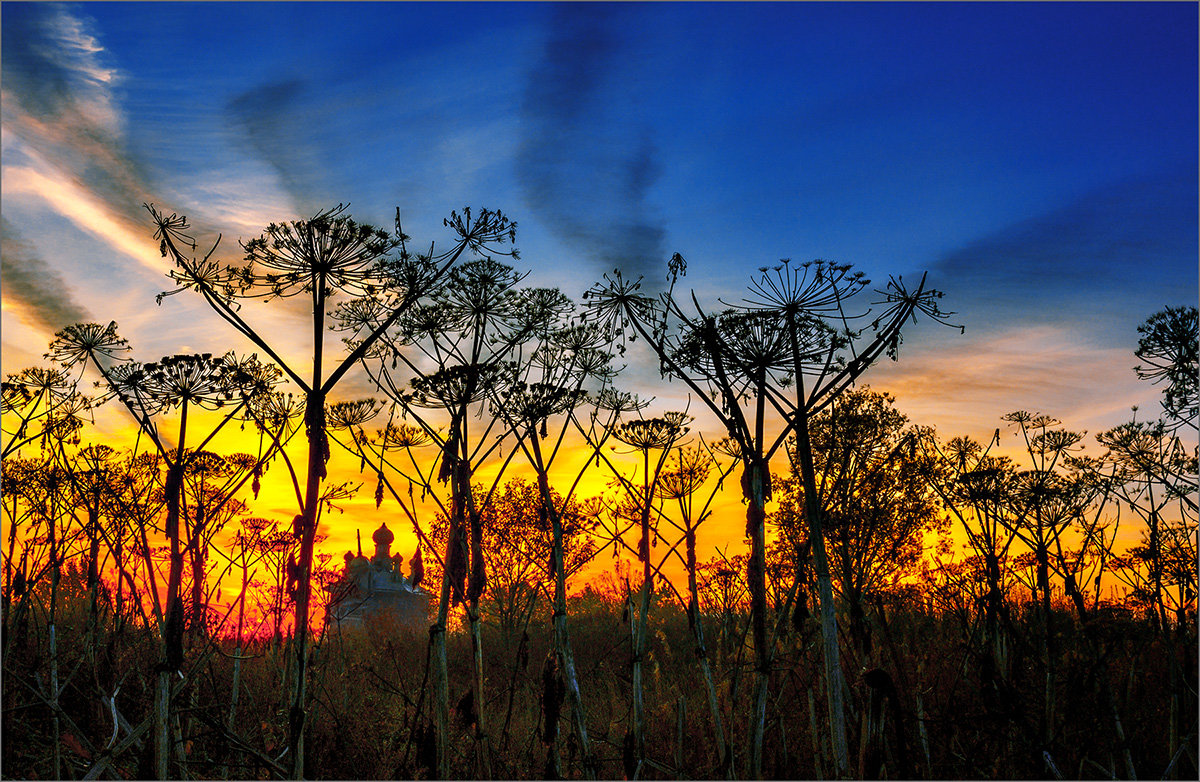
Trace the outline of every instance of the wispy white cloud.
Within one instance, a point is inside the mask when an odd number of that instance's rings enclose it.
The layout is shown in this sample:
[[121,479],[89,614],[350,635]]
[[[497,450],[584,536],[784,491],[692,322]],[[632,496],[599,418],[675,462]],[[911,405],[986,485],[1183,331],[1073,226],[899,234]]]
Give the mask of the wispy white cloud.
[[1019,409],[1051,415],[1072,429],[1097,433],[1128,419],[1133,405],[1155,406],[1158,390],[1137,379],[1132,371],[1134,338],[1126,348],[1101,345],[1084,326],[1036,324],[937,340],[931,344],[902,349],[899,362],[883,362],[867,374],[866,381],[876,388],[888,390],[897,395],[897,404],[915,424],[936,425],[941,436],[969,435],[986,439],[1001,422],[1002,415]]
[[45,4],[6,8],[3,35],[3,129],[46,162],[50,160],[62,177],[91,192],[121,221],[134,226],[141,221],[140,205],[149,198],[151,187],[143,165],[126,145],[124,123],[114,88],[122,81],[119,71],[108,62],[103,48],[87,19],[64,6]]
[[[159,198],[144,165],[126,141],[124,112],[114,88],[123,81],[121,73],[109,63],[104,47],[84,14],[60,6],[38,5],[5,10],[3,123],[4,137],[3,193],[6,214],[51,214],[64,234],[51,241],[41,236],[39,240],[69,252],[39,266],[40,278],[23,283],[38,256],[35,247],[10,247],[12,231],[5,225],[5,309],[30,315],[37,334],[30,341],[44,345],[56,329],[73,320],[90,318],[116,319],[143,361],[185,349],[221,350],[227,345],[248,352],[254,347],[238,338],[194,296],[185,294],[153,307],[153,295],[173,286],[165,274],[172,267],[154,244],[144,202],[170,203],[220,192],[214,215],[191,214],[201,241],[229,228],[252,236],[280,213],[264,214],[272,199],[262,197],[263,187],[248,193],[246,177],[230,173],[227,181],[191,184],[180,198]],[[251,319],[275,334],[297,334],[296,323],[307,315],[304,307],[284,305],[254,312]],[[299,361],[307,350],[300,344],[280,347],[286,358]],[[223,257],[240,257],[235,235],[221,244]],[[254,207],[248,210],[229,205],[231,193]],[[214,218],[238,218],[215,224]],[[164,317],[175,325],[164,330]],[[48,299],[46,285],[56,288]]]
[[72,113],[85,120],[88,127],[102,129],[111,134],[119,134],[120,116],[114,105],[111,90],[120,80],[118,71],[103,60],[103,48],[87,22],[63,5],[47,3],[38,8],[7,14],[13,40],[20,34],[25,44],[6,54],[5,63],[11,70],[7,75],[11,83],[44,114]]
[[[120,286],[128,290],[161,286],[168,265],[159,255],[147,231],[148,221],[141,207],[152,191],[144,168],[125,142],[125,123],[116,91],[123,77],[111,62],[86,16],[69,7],[47,4],[5,7],[3,61],[3,194],[6,228],[4,305],[19,312],[37,313],[35,344],[45,345],[55,331],[73,321],[116,317],[122,311]],[[26,243],[21,253],[9,243],[10,226],[16,226]],[[38,259],[36,279],[20,285],[22,270],[33,272],[32,259]]]
[[225,163],[216,160],[202,172],[183,181],[172,183],[172,194],[180,212],[187,215],[199,234],[211,238],[221,234],[224,257],[238,257],[237,240],[257,237],[269,223],[299,216],[274,174],[265,164],[255,160],[239,159]]
[[89,233],[92,237],[124,255],[139,262],[144,268],[158,276],[165,274],[169,266],[150,239],[147,220],[143,219],[141,224],[134,224],[113,210],[111,202],[104,200],[100,194],[89,188],[76,177],[65,174],[60,167],[50,164],[35,153],[29,155],[30,165],[5,165],[4,170],[3,196],[40,200],[60,214],[71,217],[79,228]]

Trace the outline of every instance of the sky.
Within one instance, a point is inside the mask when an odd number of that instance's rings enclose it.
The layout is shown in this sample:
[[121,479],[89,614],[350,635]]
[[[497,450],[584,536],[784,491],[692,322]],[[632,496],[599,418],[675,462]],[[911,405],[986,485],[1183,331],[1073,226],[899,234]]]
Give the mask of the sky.
[[[176,352],[245,350],[196,297],[153,298],[170,285],[142,203],[188,216],[202,245],[223,236],[218,257],[239,260],[237,241],[254,237],[271,221],[299,218],[340,202],[358,219],[390,227],[397,206],[415,242],[449,241],[440,219],[463,206],[499,208],[517,220],[521,262],[532,283],[558,286],[574,298],[615,266],[659,286],[673,252],[688,259],[687,285],[704,301],[736,300],[758,268],[784,259],[850,262],[882,288],[890,275],[928,276],[964,332],[925,321],[907,331],[898,362],[873,368],[865,381],[896,393],[899,409],[947,437],[967,433],[986,439],[1009,410],[1041,410],[1092,434],[1128,419],[1132,405],[1156,411],[1159,391],[1134,377],[1136,326],[1160,308],[1197,301],[1197,5],[1193,3],[876,4],[208,3],[2,3],[1,366],[5,375],[38,363],[53,332],[72,322],[116,320],[141,361]],[[303,334],[304,313],[279,307],[254,311],[255,323],[278,335]],[[658,386],[656,372],[630,365],[627,383],[668,403],[684,399],[679,388]]]

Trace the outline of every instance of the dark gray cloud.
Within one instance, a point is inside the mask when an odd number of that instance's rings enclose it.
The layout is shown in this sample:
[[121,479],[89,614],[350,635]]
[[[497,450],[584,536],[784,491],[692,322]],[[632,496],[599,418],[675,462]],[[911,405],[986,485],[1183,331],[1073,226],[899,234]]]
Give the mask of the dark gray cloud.
[[73,323],[90,321],[94,319],[86,309],[75,301],[66,282],[59,273],[42,259],[19,235],[7,219],[0,218],[0,282],[7,296],[17,303],[16,314],[36,326],[53,333]]
[[65,67],[61,49],[62,37],[55,28],[63,12],[51,4],[22,4],[6,10],[2,31],[2,60],[6,87],[21,99],[30,112],[43,116],[54,116],[67,112],[73,103],[75,91],[86,83],[84,75],[76,69]]
[[946,290],[951,307],[971,326],[1000,313],[1037,313],[1038,319],[1049,322],[1083,318],[1104,319],[1111,315],[1136,317],[1146,309],[1193,300],[1196,294],[1197,190],[1194,175],[1163,175],[1107,185],[1055,210],[1027,219],[951,252],[936,263],[932,270],[937,286]]
[[146,168],[124,141],[114,90],[120,75],[106,60],[86,18],[75,15],[67,7],[54,4],[31,3],[5,6],[2,34],[2,63],[5,93],[3,120],[6,132],[14,132],[23,142],[107,206],[118,220],[142,233],[148,223],[141,204],[152,199]]
[[230,115],[245,134],[246,140],[256,155],[278,173],[281,183],[297,208],[304,212],[313,211],[327,205],[319,202],[319,184],[322,180],[321,146],[317,138],[317,129],[323,126],[319,111],[312,110],[316,98],[304,80],[288,78],[261,85],[238,95],[229,101],[227,108]]
[[555,234],[604,269],[621,267],[626,276],[644,274],[650,282],[664,274],[664,227],[647,202],[647,192],[660,174],[655,148],[647,130],[631,119],[630,94],[616,79],[618,67],[628,55],[619,45],[613,8],[589,4],[566,4],[554,7],[550,33],[539,61],[528,75],[521,110],[521,137],[517,160],[517,173],[527,204]]

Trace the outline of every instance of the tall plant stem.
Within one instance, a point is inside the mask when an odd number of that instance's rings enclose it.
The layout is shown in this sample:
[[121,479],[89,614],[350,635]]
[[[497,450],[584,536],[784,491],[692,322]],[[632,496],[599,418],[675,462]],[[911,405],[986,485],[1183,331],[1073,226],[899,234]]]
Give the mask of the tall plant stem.
[[61,575],[61,563],[59,555],[59,544],[55,521],[57,510],[57,498],[52,496],[48,529],[50,541],[51,589],[48,621],[50,680],[49,691],[54,747],[54,772],[56,780],[63,778],[61,770],[62,761],[61,756],[59,690],[59,664],[57,650],[57,600],[59,583]]
[[[227,732],[234,734],[235,721],[240,691],[241,667],[243,651],[245,603],[249,582],[248,567],[242,566],[242,586],[238,599],[239,603],[233,671],[232,676],[230,703],[226,723]],[[229,774],[229,767],[226,763],[222,768],[222,777],[227,779]]]
[[467,614],[471,639],[474,674],[476,737],[480,763],[481,779],[488,779],[492,778],[490,750],[490,742],[485,726],[485,709],[481,619],[477,598],[467,608]]
[[1055,694],[1055,668],[1051,600],[1049,574],[1048,552],[1045,542],[1039,539],[1036,551],[1037,567],[1037,577],[1040,589],[1043,619],[1042,648],[1045,667],[1045,681],[1042,741],[1048,747],[1054,734]]
[[184,401],[181,406],[180,428],[175,458],[168,460],[164,494],[167,508],[166,533],[169,544],[169,566],[166,601],[167,605],[166,618],[162,626],[162,656],[158,670],[155,696],[154,753],[156,773],[159,779],[167,779],[171,742],[170,727],[170,677],[172,670],[177,670],[182,662],[182,636],[183,608],[180,594],[183,565],[183,555],[180,545],[180,496],[182,489],[184,453],[187,433],[188,403]]
[[746,466],[748,495],[747,518],[747,532],[751,540],[751,552],[748,573],[748,585],[751,597],[751,618],[755,652],[755,687],[750,729],[751,742],[750,773],[754,779],[762,778],[762,748],[764,736],[770,672],[772,667],[773,651],[767,639],[766,612],[765,504],[767,500],[769,476],[767,464],[761,453],[765,419],[765,372],[760,372],[755,379],[755,387],[761,390],[757,395],[754,441],[758,452],[744,455],[749,460]]
[[451,534],[442,570],[443,574],[435,623],[430,628],[430,643],[432,647],[432,659],[434,698],[434,711],[437,777],[445,780],[448,776],[448,765],[449,687],[446,642],[447,622],[450,599],[451,579],[449,564],[451,556],[450,547],[458,544],[455,534]]
[[308,460],[304,501],[300,522],[301,542],[298,563],[293,649],[296,667],[292,698],[289,711],[289,745],[294,779],[302,779],[304,771],[304,737],[307,713],[308,642],[310,615],[311,586],[321,482],[325,476],[327,453],[324,413],[326,391],[323,385],[323,342],[325,323],[325,300],[326,274],[320,272],[313,277],[313,365],[312,382],[306,397],[305,414],[308,444]]
[[555,572],[555,587],[553,605],[553,627],[555,648],[565,683],[583,759],[585,779],[596,779],[596,767],[587,733],[586,716],[581,696],[569,634],[566,595],[566,573],[562,522],[557,509],[554,505],[540,447],[538,433],[531,428],[528,439],[531,444],[537,468],[538,484],[544,506],[552,526],[553,538],[552,558]]
[[[693,524],[690,497],[680,495],[679,504],[685,527],[685,543],[689,596],[686,608],[689,626],[692,633],[696,656],[699,662],[704,682],[715,735],[717,739],[720,766],[726,779],[736,778],[731,750],[724,728],[708,655],[700,610],[698,581],[697,577],[696,528],[699,522]],[[707,510],[703,510],[700,515],[700,522],[704,520]]]
[[[469,548],[470,552],[466,612],[472,649],[476,747],[480,764],[479,771],[484,779],[491,779],[491,749],[486,727],[486,700],[484,690],[483,648],[480,606],[484,578],[482,544],[482,520],[476,507],[471,488],[469,457],[464,454],[453,471],[456,508],[460,507],[469,522]],[[466,449],[466,431],[464,423],[462,442]]]
[[[835,607],[824,537],[822,513],[818,496],[804,391],[803,373],[796,372],[798,406],[795,433],[805,497],[805,512],[808,522],[820,602],[823,651],[830,735],[837,776],[844,777],[848,772],[848,752],[845,728],[844,681],[840,664]],[[797,354],[794,359],[799,368],[799,358]]]
[[643,482],[640,513],[640,523],[641,537],[638,554],[643,566],[643,575],[639,598],[639,606],[634,627],[631,666],[631,694],[632,698],[634,755],[635,764],[641,764],[645,759],[645,737],[643,659],[645,653],[648,618],[653,590],[653,578],[650,554],[650,495],[649,450],[643,448]]

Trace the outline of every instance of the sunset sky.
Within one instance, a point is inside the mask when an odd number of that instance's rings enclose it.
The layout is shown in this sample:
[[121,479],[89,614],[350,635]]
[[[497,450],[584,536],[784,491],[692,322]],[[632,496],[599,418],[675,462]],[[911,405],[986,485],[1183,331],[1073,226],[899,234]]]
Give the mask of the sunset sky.
[[[356,218],[389,227],[397,205],[416,244],[450,240],[440,219],[465,205],[499,208],[518,221],[518,244],[532,283],[558,286],[574,298],[614,265],[657,282],[675,251],[690,264],[684,283],[708,303],[736,299],[756,270],[786,257],[850,262],[882,286],[890,274],[916,278],[925,269],[966,333],[922,321],[907,333],[898,363],[868,372],[867,382],[892,391],[913,422],[986,438],[1011,409],[1042,410],[1092,434],[1127,419],[1134,404],[1155,415],[1159,390],[1134,378],[1136,326],[1157,310],[1197,300],[1197,5],[1193,3],[880,4],[198,3],[2,4],[3,373],[38,363],[53,332],[74,321],[117,321],[142,361],[177,352],[246,350],[196,297],[174,296],[155,306],[154,295],[170,286],[142,202],[187,215],[203,244],[223,232],[223,258],[240,260],[237,240],[255,237],[269,221],[301,217],[343,201]],[[250,316],[274,335],[301,334],[302,316],[261,307]],[[657,387],[653,369],[630,367],[625,384],[676,405],[683,391]],[[364,538],[380,516],[362,515]]]

